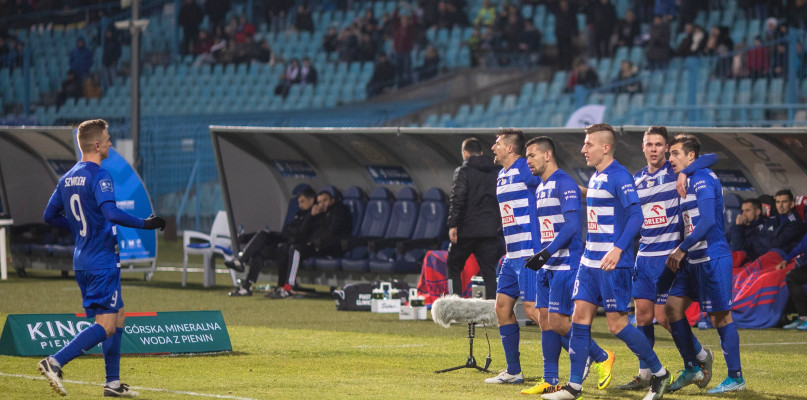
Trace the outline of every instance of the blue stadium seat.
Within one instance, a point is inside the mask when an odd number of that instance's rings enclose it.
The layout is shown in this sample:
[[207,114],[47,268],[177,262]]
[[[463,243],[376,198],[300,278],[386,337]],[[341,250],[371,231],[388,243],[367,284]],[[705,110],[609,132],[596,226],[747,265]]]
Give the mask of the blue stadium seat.
[[501,110],[505,112],[509,112],[514,110],[516,106],[517,99],[516,95],[510,94],[505,97],[502,104],[501,109]]
[[377,187],[370,193],[359,233],[357,237],[365,240],[357,245],[348,250],[348,254],[342,261],[342,270],[352,272],[364,272],[368,271],[368,260],[369,250],[365,244],[367,239],[374,238],[382,238],[387,229],[392,211],[391,194],[388,189],[381,187]]
[[425,127],[437,127],[438,125],[438,118],[439,118],[438,114],[429,114],[425,120],[422,126]]
[[734,225],[737,215],[742,214],[741,207],[743,199],[738,195],[733,193],[729,193],[724,195],[724,221],[725,231],[728,232],[729,228]]
[[520,95],[522,97],[531,97],[534,95],[535,83],[533,82],[527,82],[522,86],[521,90]]
[[417,219],[411,240],[396,243],[395,254],[379,251],[388,259],[381,259],[377,256],[375,260],[371,260],[369,264],[371,271],[383,273],[408,274],[420,272],[423,258],[429,249],[438,248],[441,242],[445,240],[446,230],[445,220],[447,215],[447,206],[445,200],[445,195],[439,188],[432,188],[424,193]]
[[458,109],[458,110],[454,117],[455,122],[459,125],[464,125],[464,124],[467,120],[470,114],[470,105],[466,104],[462,104]]
[[548,82],[538,82],[535,86],[533,95],[536,102],[542,102],[546,99],[548,92]]
[[390,273],[387,264],[371,263],[374,261],[388,261],[395,255],[395,250],[393,246],[396,242],[412,238],[412,234],[418,219],[418,193],[412,188],[408,187],[404,187],[397,193],[395,203],[393,204],[390,219],[383,240],[373,241],[375,251],[370,254],[370,260],[368,264],[370,271],[380,273]]
[[498,94],[493,94],[495,95],[491,96],[490,102],[486,110],[486,115],[492,115],[497,114],[501,110],[502,106],[503,98],[502,100],[502,95]]
[[768,91],[768,103],[776,104],[784,102],[784,78],[772,78],[770,84]]

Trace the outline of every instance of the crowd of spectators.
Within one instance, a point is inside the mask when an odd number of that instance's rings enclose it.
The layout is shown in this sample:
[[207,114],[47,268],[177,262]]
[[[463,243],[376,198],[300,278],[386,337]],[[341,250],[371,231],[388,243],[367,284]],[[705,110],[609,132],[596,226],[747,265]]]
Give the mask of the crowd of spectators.
[[197,40],[191,43],[193,47],[192,53],[196,58],[194,65],[203,65],[220,63],[224,64],[235,63],[248,63],[253,62],[274,65],[274,52],[266,39],[256,40],[255,36],[257,31],[255,25],[244,16],[232,17],[226,25],[214,27],[213,35],[206,30],[199,30]]
[[[585,54],[590,58],[612,57],[617,46],[641,46],[645,48],[646,66],[649,70],[666,69],[673,57],[713,57],[712,77],[721,79],[733,78],[785,77],[788,69],[788,44],[786,39],[790,28],[807,28],[807,0],[787,2],[780,0],[767,1],[749,0],[740,1],[737,8],[741,18],[765,19],[765,29],[749,44],[744,41],[736,44],[732,38],[732,27],[722,25],[705,27],[694,23],[698,13],[725,8],[722,1],[703,2],[692,0],[639,0],[622,15],[617,15],[611,0],[595,0],[583,1],[562,0],[547,5],[555,17],[555,32],[558,53],[557,64],[561,69],[570,70],[570,91],[581,66],[571,64],[573,60],[583,55],[583,51],[573,44],[584,38],[577,28],[576,14],[585,14],[585,41],[588,45]],[[799,79],[807,76],[807,55],[800,40],[797,44],[796,68]],[[634,78],[638,72],[635,65],[628,66],[623,63],[616,81]],[[636,93],[642,90],[640,83],[635,80],[615,88],[616,92]],[[484,43],[485,32],[474,34],[469,45],[473,51],[478,43]],[[673,28],[676,23],[682,34],[680,40],[673,41]],[[490,12],[483,8],[477,17],[481,21],[486,20]]]
[[533,22],[524,18],[518,6],[514,4],[504,4],[500,11],[491,0],[485,0],[482,6],[473,20],[474,28],[473,33],[466,43],[470,51],[470,62],[472,66],[494,67],[499,66],[534,66],[538,64],[543,37],[542,32],[535,26]]

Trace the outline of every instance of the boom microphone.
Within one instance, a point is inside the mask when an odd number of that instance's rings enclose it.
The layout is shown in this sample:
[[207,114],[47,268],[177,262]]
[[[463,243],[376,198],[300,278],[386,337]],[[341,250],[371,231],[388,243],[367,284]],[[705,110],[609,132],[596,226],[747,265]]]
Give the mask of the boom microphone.
[[463,299],[456,295],[448,295],[440,298],[433,303],[431,311],[432,317],[435,323],[446,328],[450,327],[451,323],[463,323],[472,324],[495,325],[497,322],[495,311],[495,300],[475,299]]

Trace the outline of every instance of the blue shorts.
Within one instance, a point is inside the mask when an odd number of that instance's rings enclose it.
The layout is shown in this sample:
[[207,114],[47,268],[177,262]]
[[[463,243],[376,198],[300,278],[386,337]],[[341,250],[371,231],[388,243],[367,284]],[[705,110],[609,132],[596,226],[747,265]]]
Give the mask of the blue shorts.
[[682,264],[677,273],[671,289],[668,295],[679,297],[687,297],[700,303],[700,307],[703,312],[717,312],[730,310],[732,306],[732,258],[728,256],[715,259],[702,263],[694,264]]
[[88,318],[91,318],[98,314],[103,314],[116,313],[124,306],[121,294],[120,271],[119,267],[112,269],[107,269],[85,270],[75,271],[75,277],[81,291],[83,301],[82,305]]
[[669,287],[657,291],[657,285],[659,278],[666,267],[667,256],[660,257],[637,257],[632,287],[632,297],[636,299],[644,299],[653,301],[657,304],[662,305],[666,304],[669,291]]
[[604,271],[599,268],[591,268],[582,266],[578,268],[577,277],[575,281],[572,299],[585,301],[594,304],[603,306],[606,312],[628,312],[631,299],[632,273],[632,269],[628,268],[617,268],[611,271]]
[[497,293],[501,293],[510,297],[517,299],[521,297],[522,301],[529,302],[535,302],[537,289],[537,272],[525,267],[526,258],[512,259],[504,258],[498,277],[497,289]]
[[554,313],[568,315],[572,315],[574,308],[574,303],[572,299],[572,293],[577,272],[577,270],[553,270],[541,269],[538,273],[538,286],[537,293],[536,308],[547,308],[549,312]]

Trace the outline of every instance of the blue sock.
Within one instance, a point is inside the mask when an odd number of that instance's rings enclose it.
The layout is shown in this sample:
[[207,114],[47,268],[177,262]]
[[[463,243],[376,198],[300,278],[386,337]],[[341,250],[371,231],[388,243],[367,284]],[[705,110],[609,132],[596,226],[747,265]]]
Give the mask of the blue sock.
[[[648,339],[650,342],[652,348],[655,342],[654,327],[651,323],[651,325],[642,325],[636,326]],[[639,369],[648,369],[648,367],[644,361],[639,360]]]
[[561,336],[552,330],[541,331],[543,362],[543,377],[546,382],[555,386],[559,381],[559,369],[558,364],[561,348]]
[[63,367],[73,359],[81,355],[86,351],[105,340],[107,336],[104,328],[98,324],[93,324],[92,326],[82,331],[66,346],[56,353],[53,357]]
[[647,339],[637,328],[630,324],[629,324],[615,336],[627,344],[627,346],[639,359],[644,361],[652,373],[658,372],[663,368],[655,352]]
[[608,354],[591,338],[589,346],[589,355],[593,362],[603,362],[608,358]]
[[116,333],[102,342],[102,347],[105,364],[106,380],[108,382],[119,380],[120,378],[121,341],[123,329],[121,328],[116,328]]
[[739,346],[739,335],[735,323],[733,322],[727,325],[717,329],[719,335],[721,340],[721,345],[727,366],[728,370],[728,376],[734,378],[738,378],[742,377],[741,364]]
[[568,354],[569,348],[569,342],[571,338],[571,328],[566,334],[560,337],[561,348],[562,347]]
[[515,375],[521,372],[519,347],[520,335],[519,326],[517,323],[500,326],[499,330],[505,354],[507,365],[507,372],[512,375]]
[[570,346],[569,350],[571,367],[570,378],[570,383],[582,384],[586,362],[589,356],[589,351],[591,340],[591,329],[590,325],[572,323]]
[[689,324],[687,319],[683,317],[683,319],[670,323],[671,333],[675,343],[684,362],[685,368],[691,368],[698,365],[694,344],[692,341],[694,335]]

